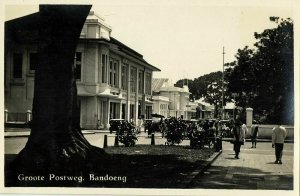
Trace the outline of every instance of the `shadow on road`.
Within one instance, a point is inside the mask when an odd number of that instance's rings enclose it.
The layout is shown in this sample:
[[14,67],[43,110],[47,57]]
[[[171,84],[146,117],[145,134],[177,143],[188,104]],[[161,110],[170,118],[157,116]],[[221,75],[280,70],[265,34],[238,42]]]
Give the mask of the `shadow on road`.
[[[293,175],[275,175],[269,172],[266,172],[259,169],[251,168],[247,167],[227,166],[228,167],[220,166],[212,166],[208,171],[198,175],[190,184],[189,188],[215,189],[243,189],[258,190],[256,189],[265,190],[293,190]],[[233,172],[227,172],[231,170]]]

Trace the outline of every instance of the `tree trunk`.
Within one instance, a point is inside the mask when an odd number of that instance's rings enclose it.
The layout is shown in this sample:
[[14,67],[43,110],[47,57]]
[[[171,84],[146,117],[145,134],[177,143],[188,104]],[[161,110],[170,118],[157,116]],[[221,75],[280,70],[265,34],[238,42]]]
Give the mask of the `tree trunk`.
[[218,103],[215,103],[214,106],[215,106],[214,111],[214,118],[218,118],[219,116],[219,110]]
[[[42,5],[40,8],[39,39],[38,51],[39,53],[39,63],[36,69],[33,106],[33,116],[31,134],[25,147],[18,155],[12,166],[15,170],[14,179],[19,174],[24,172],[30,175],[48,175],[52,173],[60,175],[80,175],[91,170],[101,170],[105,159],[107,156],[102,149],[99,149],[90,145],[81,132],[79,122],[79,117],[77,103],[77,93],[76,82],[74,78],[74,58],[78,39],[82,28],[91,6],[85,5]],[[24,185],[15,179],[11,184]]]

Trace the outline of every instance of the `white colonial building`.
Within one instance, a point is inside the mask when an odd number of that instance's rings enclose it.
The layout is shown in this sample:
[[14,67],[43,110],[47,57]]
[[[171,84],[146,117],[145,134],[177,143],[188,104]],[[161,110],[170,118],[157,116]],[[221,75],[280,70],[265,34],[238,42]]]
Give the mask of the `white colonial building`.
[[[144,60],[142,55],[127,46],[111,36],[112,29],[109,25],[105,23],[104,19],[92,12],[90,12],[83,27],[77,47],[75,58],[75,66],[78,92],[81,117],[80,118],[81,127],[87,129],[106,128],[110,119],[131,119],[135,120],[142,115],[149,119],[152,112],[153,104],[151,100],[152,92],[152,71],[161,71]],[[25,114],[32,109],[34,85],[35,68],[38,64],[37,40],[33,36],[30,39],[24,36],[34,35],[34,31],[30,34],[25,34],[19,33],[13,34],[6,34],[5,39],[5,98],[6,120],[8,122],[28,121]],[[19,24],[30,24],[38,22],[38,12],[31,15],[5,22],[5,27],[17,32]]]
[[153,113],[155,113],[163,115],[166,117],[176,117],[176,118],[180,117],[184,119],[188,119],[195,118],[196,116],[196,112],[197,104],[193,102],[191,102],[189,97],[191,93],[189,91],[187,86],[183,86],[183,88],[177,87],[170,83],[168,79],[166,79],[156,78],[152,80],[153,92],[154,96],[153,97],[154,105],[153,109],[154,109]]

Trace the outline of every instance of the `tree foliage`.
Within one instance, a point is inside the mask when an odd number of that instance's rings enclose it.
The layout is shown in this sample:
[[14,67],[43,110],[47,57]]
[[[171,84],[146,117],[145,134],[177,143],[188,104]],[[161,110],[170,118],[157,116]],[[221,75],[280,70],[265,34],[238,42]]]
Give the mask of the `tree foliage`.
[[277,122],[291,124],[293,123],[294,103],[294,85],[293,42],[293,21],[290,19],[280,19],[277,17],[270,17],[270,21],[277,24],[277,28],[267,29],[260,33],[253,33],[257,41],[254,45],[254,49],[251,49],[247,46],[242,49],[239,49],[236,55],[236,61],[226,64],[226,78],[229,82],[228,86],[228,90],[236,95],[236,100],[238,105],[244,107],[253,107],[256,114],[265,116],[267,117],[266,122],[274,123]]
[[225,106],[227,101],[228,101],[228,97],[226,92],[227,92],[226,84],[224,81],[224,87],[222,83],[222,78],[220,79],[215,81],[211,83],[207,86],[207,90],[205,95],[204,96],[204,101],[210,104],[215,106],[215,113],[214,111],[215,117],[220,117],[219,109],[222,109],[222,106]]
[[[218,115],[218,111],[221,107],[222,103],[222,73],[223,72],[219,71],[217,72],[213,72],[188,81],[188,86],[191,93],[191,98],[194,99],[204,98],[206,102],[215,106],[215,113],[216,117]],[[224,105],[228,102],[230,98],[228,95],[226,86],[226,82],[225,81],[224,90]],[[183,79],[176,82],[175,86],[182,87],[183,82],[188,80],[187,79]]]
[[[294,119],[294,66],[293,62],[294,58],[293,43],[293,22],[290,18],[284,19],[277,17],[270,17],[270,21],[276,23],[276,28],[266,29],[260,33],[255,32],[253,37],[257,40],[252,49],[248,46],[238,50],[235,56],[236,60],[226,64],[225,76],[225,80],[228,86],[226,87],[224,104],[231,99],[236,100],[236,105],[243,108],[250,107],[254,108],[254,113],[258,116],[263,117],[266,123],[274,123],[293,124]],[[219,71],[204,75],[189,81],[188,86],[191,93],[191,98],[195,99],[204,98],[207,102],[220,108],[220,94],[217,93],[217,89],[211,87],[214,86],[220,88],[220,80],[222,77],[222,72]],[[179,80],[176,85],[180,87],[184,80]]]
[[175,83],[175,86],[180,87],[181,87],[188,82],[189,91],[192,93],[192,98],[197,99],[204,97],[207,95],[207,91],[208,85],[221,79],[222,79],[222,72],[220,71],[216,72],[214,72],[207,74],[204,75],[194,79],[194,80],[187,79],[183,79],[179,80]]

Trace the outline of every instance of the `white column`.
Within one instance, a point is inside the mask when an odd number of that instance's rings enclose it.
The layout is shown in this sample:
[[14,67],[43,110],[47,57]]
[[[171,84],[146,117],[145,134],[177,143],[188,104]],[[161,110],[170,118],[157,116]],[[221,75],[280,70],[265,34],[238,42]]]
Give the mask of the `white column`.
[[136,77],[135,83],[136,87],[135,98],[135,113],[134,118],[136,124],[138,117],[138,93],[139,83],[138,78],[139,74],[139,70],[140,69],[136,68],[136,75],[135,79]]
[[107,129],[109,127],[110,115],[110,101],[108,97],[107,99],[107,127],[106,125]]
[[251,126],[252,125],[253,117],[253,109],[251,108],[246,108],[246,124],[247,126]]
[[143,74],[142,82],[142,86],[143,84],[142,89],[142,96],[141,111],[141,115],[145,115],[143,116],[146,117],[146,106],[145,101],[146,103],[145,87],[145,77],[146,79],[145,72],[145,66],[144,68],[142,76]]
[[119,112],[119,119],[122,119],[122,101],[120,101]]
[[127,102],[126,109],[125,119],[129,121],[130,119],[130,105],[131,91],[130,86],[131,88],[131,84],[130,79],[131,81],[130,72],[131,67],[132,66],[128,65],[127,70],[127,97],[126,104]]
[[119,70],[118,68],[118,77],[119,75],[118,80],[118,86],[121,92],[122,88],[121,85],[122,81],[121,83],[122,79],[122,63],[120,62],[118,66]]
[[27,110],[27,124],[30,120],[31,122],[31,111],[29,110]]
[[4,112],[5,112],[5,123],[8,122],[8,110],[6,108]]

